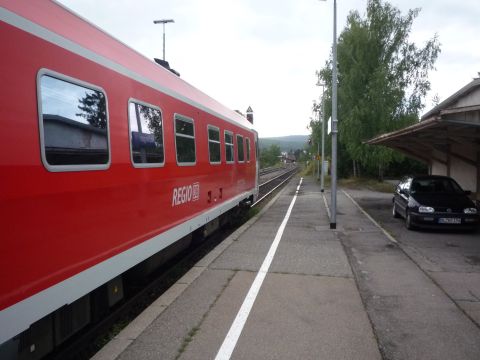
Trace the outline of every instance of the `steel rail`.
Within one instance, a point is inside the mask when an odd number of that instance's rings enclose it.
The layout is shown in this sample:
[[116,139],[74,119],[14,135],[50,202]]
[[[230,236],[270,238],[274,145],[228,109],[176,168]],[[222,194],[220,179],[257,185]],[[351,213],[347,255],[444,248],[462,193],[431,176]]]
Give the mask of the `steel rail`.
[[268,180],[258,186],[261,187],[267,185],[271,182],[276,180],[281,177],[282,177],[291,172],[294,171],[296,172],[296,169],[292,170],[286,171],[279,175],[273,178]]
[[288,176],[281,182],[268,192],[259,198],[256,202],[251,205],[252,208],[256,206],[260,203],[266,198],[291,179],[297,173],[298,169],[296,167],[295,169],[288,171],[283,174],[276,177],[260,185],[261,186],[267,185],[268,184],[274,180],[276,180],[281,177],[287,175],[291,175],[289,176]]
[[285,168],[281,167],[270,167],[266,168],[260,169],[259,174],[262,175],[263,175],[274,172],[279,171],[285,170]]

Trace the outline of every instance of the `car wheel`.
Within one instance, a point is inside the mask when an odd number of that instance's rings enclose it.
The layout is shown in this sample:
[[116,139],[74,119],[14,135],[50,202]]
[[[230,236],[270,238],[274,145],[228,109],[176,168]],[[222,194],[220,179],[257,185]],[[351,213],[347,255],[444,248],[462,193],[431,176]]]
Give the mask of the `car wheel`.
[[409,230],[413,230],[415,228],[413,224],[412,223],[410,212],[408,210],[406,211],[405,222],[406,228]]
[[396,208],[396,204],[394,200],[393,202],[392,211],[392,216],[395,218],[400,218],[400,214],[398,212]]

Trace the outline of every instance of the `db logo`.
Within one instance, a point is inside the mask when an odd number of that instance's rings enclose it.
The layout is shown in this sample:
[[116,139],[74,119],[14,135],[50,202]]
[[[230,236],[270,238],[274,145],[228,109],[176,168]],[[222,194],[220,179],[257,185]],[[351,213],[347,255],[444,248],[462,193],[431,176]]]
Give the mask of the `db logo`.
[[172,207],[176,206],[190,202],[197,201],[199,198],[200,190],[200,186],[198,182],[186,186],[174,188],[172,196]]

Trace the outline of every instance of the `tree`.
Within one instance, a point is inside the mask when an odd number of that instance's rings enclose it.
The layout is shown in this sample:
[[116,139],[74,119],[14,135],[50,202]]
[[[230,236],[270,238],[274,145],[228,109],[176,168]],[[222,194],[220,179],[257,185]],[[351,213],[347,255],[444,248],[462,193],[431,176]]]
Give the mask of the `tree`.
[[104,95],[100,91],[93,91],[86,92],[84,97],[78,100],[81,105],[78,105],[78,108],[83,112],[75,114],[78,116],[84,117],[92,126],[98,128],[102,129],[106,129],[107,122],[106,113],[106,104]]
[[262,168],[272,166],[279,162],[280,160],[281,151],[279,146],[275,144],[271,144],[270,147],[261,150],[260,157],[260,161]]
[[154,135],[156,146],[162,145],[163,141],[163,136],[162,123],[161,114],[159,110],[148,106],[142,106],[138,104],[134,104],[139,108],[140,113],[147,121],[148,130]]
[[[337,48],[338,74],[338,109],[339,141],[345,148],[353,163],[358,163],[370,170],[377,168],[382,178],[384,169],[391,161],[400,159],[401,155],[388,148],[363,144],[363,142],[379,134],[396,130],[418,121],[426,93],[430,88],[428,73],[433,67],[440,50],[436,35],[421,48],[409,41],[409,36],[414,19],[418,16],[420,9],[409,10],[404,17],[397,8],[381,0],[368,0],[366,15],[363,19],[357,11],[352,11],[347,18],[347,25],[340,35]],[[331,58],[319,73],[321,78],[327,85],[327,89],[331,88],[332,79]],[[331,113],[331,106],[326,108],[327,114]],[[331,100],[331,89],[326,94]]]

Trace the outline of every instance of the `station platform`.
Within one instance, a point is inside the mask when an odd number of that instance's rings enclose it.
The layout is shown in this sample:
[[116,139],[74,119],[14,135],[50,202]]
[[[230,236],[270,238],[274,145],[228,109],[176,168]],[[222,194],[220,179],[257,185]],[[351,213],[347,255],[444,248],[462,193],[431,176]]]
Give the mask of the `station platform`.
[[93,359],[307,359],[480,359],[480,330],[453,303],[408,257],[398,246],[397,241],[364,212],[347,192],[339,191],[337,199],[337,230],[331,230],[328,212],[330,192],[321,193],[318,183],[310,178],[302,179],[298,177],[290,182],[262,211],[220,244],[99,352]]

